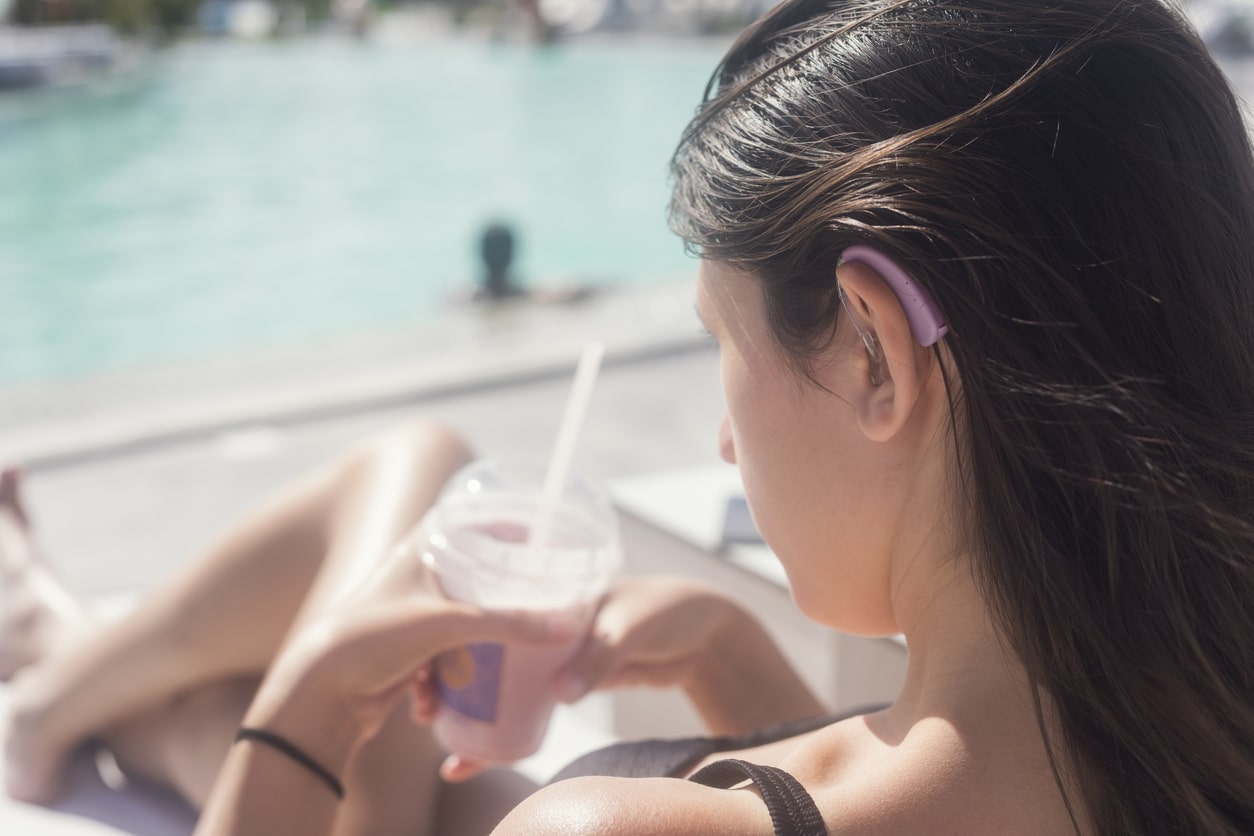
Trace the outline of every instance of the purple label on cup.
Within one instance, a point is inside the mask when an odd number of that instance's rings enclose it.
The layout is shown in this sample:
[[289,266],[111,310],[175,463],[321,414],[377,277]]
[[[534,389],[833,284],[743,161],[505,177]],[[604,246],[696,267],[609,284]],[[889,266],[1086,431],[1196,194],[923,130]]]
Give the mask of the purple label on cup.
[[474,643],[439,656],[436,667],[437,690],[444,704],[469,718],[488,723],[495,722],[504,656],[504,646],[496,643]]

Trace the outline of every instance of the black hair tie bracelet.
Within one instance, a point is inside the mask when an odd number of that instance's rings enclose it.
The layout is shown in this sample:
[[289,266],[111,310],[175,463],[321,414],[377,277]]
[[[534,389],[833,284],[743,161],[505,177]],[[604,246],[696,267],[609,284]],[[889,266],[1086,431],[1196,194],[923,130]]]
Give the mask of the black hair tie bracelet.
[[328,770],[302,750],[284,738],[272,732],[260,728],[240,727],[235,736],[235,742],[250,740],[264,744],[282,753],[301,765],[324,782],[338,799],[343,799],[345,793],[341,781]]

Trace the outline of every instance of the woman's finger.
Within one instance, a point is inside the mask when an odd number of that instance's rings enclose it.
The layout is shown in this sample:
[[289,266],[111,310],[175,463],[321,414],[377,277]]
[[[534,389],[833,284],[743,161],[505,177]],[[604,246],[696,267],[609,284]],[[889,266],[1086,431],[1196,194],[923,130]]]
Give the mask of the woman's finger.
[[542,613],[501,613],[484,611],[456,602],[416,597],[412,599],[378,602],[369,607],[359,607],[323,625],[321,643],[324,650],[316,652],[350,689],[365,695],[413,678],[416,668],[444,652],[476,642],[530,644],[565,641],[572,637],[572,627],[566,620],[551,618]]
[[597,687],[605,689],[632,687],[648,687],[672,685],[681,682],[691,669],[691,663],[687,661],[632,664],[619,667],[609,676],[600,682]]
[[481,610],[469,605],[448,601],[422,602],[422,606],[402,610],[397,606],[400,623],[393,634],[394,640],[411,648],[423,648],[432,655],[467,644],[482,642],[503,642],[535,644],[566,640],[575,635],[577,625],[560,614],[521,611],[503,612]]
[[451,783],[465,781],[479,774],[486,769],[488,765],[473,759],[454,754],[447,757],[440,766],[439,773],[442,779]]
[[574,703],[613,677],[618,667],[622,664],[626,651],[617,640],[595,631],[587,639],[579,651],[555,677],[552,683],[553,693],[564,703]]
[[411,717],[417,724],[428,725],[433,721],[439,702],[438,696],[433,679],[430,674],[430,668],[426,667],[420,670],[415,676],[411,686]]
[[435,708],[423,691],[414,692],[415,673],[441,653],[476,642],[517,643],[555,643],[568,640],[571,626],[562,620],[546,619],[542,613],[491,613],[444,599],[409,596],[400,600],[359,601],[327,615],[303,630],[289,657],[304,659],[300,664],[309,671],[318,670],[317,678],[370,715],[372,706],[394,701],[407,692],[419,697],[411,703],[411,715],[421,723]]

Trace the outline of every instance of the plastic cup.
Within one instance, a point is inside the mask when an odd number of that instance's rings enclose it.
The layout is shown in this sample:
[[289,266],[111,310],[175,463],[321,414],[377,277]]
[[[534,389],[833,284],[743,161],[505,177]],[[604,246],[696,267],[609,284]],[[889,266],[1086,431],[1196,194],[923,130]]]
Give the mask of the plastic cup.
[[540,508],[545,469],[539,462],[487,460],[468,465],[450,479],[435,506],[429,511],[420,528],[419,545],[424,562],[434,571],[446,596],[488,609],[540,611],[572,618],[582,627],[568,639],[544,645],[478,643],[442,655],[436,662],[436,683],[441,700],[433,728],[437,742],[447,751],[489,763],[510,763],[534,753],[542,743],[556,700],[551,687],[552,677],[576,652],[598,600],[618,570],[622,559],[617,517],[604,491],[578,476],[568,479],[552,511],[547,543],[528,543]]

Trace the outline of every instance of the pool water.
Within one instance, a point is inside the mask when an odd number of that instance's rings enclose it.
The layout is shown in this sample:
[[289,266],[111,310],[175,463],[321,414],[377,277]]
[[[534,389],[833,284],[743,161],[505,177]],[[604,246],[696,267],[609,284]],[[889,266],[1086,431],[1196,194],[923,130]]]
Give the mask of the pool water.
[[166,50],[130,74],[92,87],[0,97],[0,383],[64,378],[331,338],[377,328],[421,327],[477,272],[476,231],[491,219],[509,218],[520,232],[520,276],[630,284],[689,274],[694,266],[665,225],[667,158],[725,44],[706,41],[569,43],[553,50],[467,41],[365,44],[315,37],[274,43],[194,42]]

